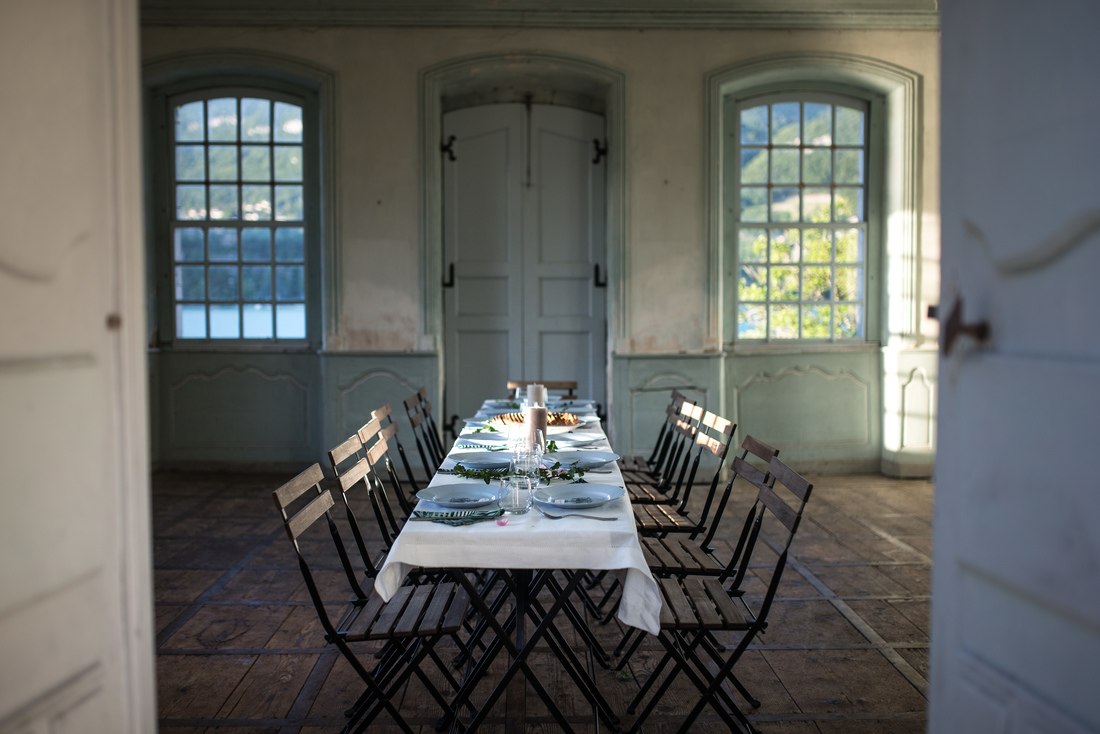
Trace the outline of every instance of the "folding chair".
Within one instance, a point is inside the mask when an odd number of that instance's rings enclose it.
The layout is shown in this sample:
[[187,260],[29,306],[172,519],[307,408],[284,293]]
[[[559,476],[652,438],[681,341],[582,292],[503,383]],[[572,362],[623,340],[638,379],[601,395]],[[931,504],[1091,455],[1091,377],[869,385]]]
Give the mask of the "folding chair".
[[424,396],[424,390],[422,389],[404,400],[404,405],[413,433],[418,453],[425,471],[431,474],[438,470],[446,455],[441,442],[434,428],[434,419],[430,418],[430,404]]
[[[698,575],[713,576],[723,579],[735,578],[734,589],[740,584],[744,569],[739,562],[742,555],[750,552],[756,536],[751,536],[752,512],[748,515],[730,558],[724,563],[716,557],[713,542],[737,478],[743,476],[753,484],[771,481],[766,469],[771,459],[779,454],[779,450],[750,435],[741,442],[742,453],[731,462],[732,475],[725,487],[705,537],[700,542],[693,536],[686,537],[682,534],[644,537],[640,539],[651,573],[658,576],[677,576]],[[748,457],[753,457],[765,467],[761,469],[749,462]]]
[[[665,504],[633,504],[633,511],[639,532],[645,535],[659,535],[669,533],[687,533],[694,537],[706,530],[717,489],[721,480],[733,433],[736,427],[732,422],[708,411],[704,411],[695,432],[694,455],[690,462],[685,454],[672,496],[679,497],[679,504],[674,508]],[[693,520],[686,512],[696,480],[701,462],[705,455],[709,460],[717,459],[717,466],[706,490],[706,498],[698,520]],[[715,523],[719,519],[716,512]]]
[[[669,416],[665,442],[650,472],[623,472],[624,482],[632,503],[681,505],[680,493],[689,463],[689,456],[705,411],[692,402],[682,401],[676,414]],[[656,472],[654,477],[651,472]]]
[[[372,420],[378,420],[383,429],[389,429],[392,425],[392,433],[387,437],[391,446],[397,450],[410,492],[414,494],[430,482],[431,476],[419,478],[415,476],[407,457],[405,450],[398,437],[398,424],[393,418],[392,409],[389,402],[371,412]],[[362,430],[360,428],[360,440],[363,441]]]
[[388,485],[387,495],[398,502],[401,512],[405,518],[411,515],[414,505],[408,492],[403,485],[390,455],[391,439],[396,436],[397,426],[392,422],[384,426],[380,419],[374,418],[358,430],[358,436],[364,446],[367,460],[373,469],[375,483],[381,482]]
[[665,417],[661,422],[657,437],[649,456],[645,457],[638,455],[624,456],[619,459],[619,466],[624,475],[628,473],[650,476],[655,478],[659,476],[659,471],[655,471],[654,467],[669,437],[668,433],[670,425],[680,413],[680,406],[688,399],[677,390],[673,389],[671,393],[670,401],[665,410]]
[[363,445],[358,435],[353,434],[327,452],[330,464],[334,476],[338,476],[344,471],[349,468],[363,456]]
[[[456,713],[434,682],[421,668],[424,658],[430,658],[451,689],[456,690],[460,686],[433,648],[440,639],[450,636],[461,646],[457,633],[470,606],[468,594],[455,583],[426,583],[402,587],[387,604],[374,593],[367,594],[359,583],[356,571],[350,561],[331,513],[334,503],[332,495],[321,487],[323,473],[319,464],[314,464],[272,493],[298,561],[303,578],[324,632],[325,641],[338,649],[365,684],[364,692],[346,713],[349,719],[343,732],[363,732],[383,710],[403,732],[413,731],[393,702],[399,699],[399,691],[413,675],[418,679],[448,717]],[[352,597],[350,601],[336,605],[323,600],[312,569],[331,566],[331,554],[324,552],[325,544],[313,541],[313,536],[321,533],[321,518],[325,520]],[[382,650],[373,654],[374,665],[368,669],[351,648],[355,642],[383,641]]]
[[[768,616],[786,564],[790,547],[812,489],[812,484],[777,458],[773,457],[767,466],[770,483],[748,473],[742,475],[758,489],[754,507],[753,534],[755,538],[766,516],[778,522],[781,531],[779,541],[772,539],[779,556],[771,572],[756,571],[768,584],[764,597],[755,607],[744,595],[732,594],[719,579],[695,576],[658,579],[664,605],[661,616],[661,630],[657,639],[666,652],[628,707],[632,714],[644,700],[647,704],[637,716],[631,731],[638,731],[674,680],[687,678],[701,693],[681,724],[680,731],[687,731],[706,705],[710,705],[730,728],[751,732],[755,730],[725,686],[728,681],[754,708],[760,706],[734,674],[735,666],[755,637],[766,630]],[[736,645],[722,645],[715,636],[718,631],[738,635]]]

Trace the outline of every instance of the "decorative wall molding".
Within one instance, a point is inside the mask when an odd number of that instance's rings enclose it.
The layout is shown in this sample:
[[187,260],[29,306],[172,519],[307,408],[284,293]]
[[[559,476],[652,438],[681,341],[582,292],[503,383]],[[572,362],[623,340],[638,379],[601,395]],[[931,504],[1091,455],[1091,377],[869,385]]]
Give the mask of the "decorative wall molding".
[[[901,385],[901,430],[899,450],[914,449],[931,449],[934,445],[935,409],[936,399],[934,382],[923,368],[912,368]],[[923,425],[923,431],[918,435],[910,427],[916,425]]]
[[619,28],[729,29],[855,29],[938,30],[939,20],[936,0],[897,0],[893,2],[859,2],[855,0],[818,0],[811,8],[797,0],[636,0],[628,4],[606,0],[568,0],[551,3],[540,0],[511,0],[508,4],[486,0],[453,0],[443,3],[431,0],[280,0],[235,0],[226,3],[209,0],[142,0],[142,25],[361,26],[409,26],[432,27],[479,26]]

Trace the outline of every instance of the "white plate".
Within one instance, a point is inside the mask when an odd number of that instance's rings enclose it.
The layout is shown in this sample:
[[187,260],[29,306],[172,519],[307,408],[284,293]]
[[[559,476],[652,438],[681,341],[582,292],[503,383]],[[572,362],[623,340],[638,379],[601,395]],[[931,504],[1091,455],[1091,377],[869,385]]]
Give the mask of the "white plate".
[[600,442],[604,440],[604,436],[590,432],[573,432],[573,433],[557,436],[551,439],[557,444],[560,449],[570,449],[589,445]]
[[548,507],[557,508],[587,508],[598,507],[618,498],[625,494],[624,488],[613,485],[586,483],[575,483],[541,488],[535,491],[532,496],[535,502]]
[[495,432],[487,430],[481,430],[480,432],[476,431],[463,432],[456,443],[475,443],[492,446],[498,446],[507,443],[509,439],[508,435],[502,431]]
[[592,469],[605,464],[616,461],[620,458],[618,454],[609,451],[593,450],[576,450],[567,449],[543,455],[543,463],[548,467],[558,462],[567,467],[576,467],[582,469]]
[[511,453],[507,451],[483,451],[479,450],[465,451],[460,450],[450,454],[449,458],[453,459],[454,463],[469,469],[490,469],[507,467],[511,460]]
[[454,508],[459,509],[477,507],[498,501],[498,492],[495,486],[487,485],[480,483],[457,483],[425,488],[416,494],[419,499],[428,501],[446,508]]

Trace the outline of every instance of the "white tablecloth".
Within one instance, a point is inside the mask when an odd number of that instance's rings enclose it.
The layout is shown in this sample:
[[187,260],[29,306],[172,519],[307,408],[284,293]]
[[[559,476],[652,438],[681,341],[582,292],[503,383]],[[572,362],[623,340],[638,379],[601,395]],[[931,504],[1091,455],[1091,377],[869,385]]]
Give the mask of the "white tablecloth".
[[[580,518],[548,519],[533,509],[524,515],[508,516],[505,526],[489,521],[456,527],[430,522],[408,522],[401,531],[375,581],[375,590],[387,601],[396,593],[409,571],[414,567],[432,568],[541,569],[606,570],[619,572],[623,592],[616,616],[623,623],[657,634],[661,607],[659,591],[646,563],[638,538],[627,495],[599,508],[578,510],[587,514],[618,516],[616,522],[602,522]],[[588,473],[585,478],[589,482],[622,485],[622,477],[616,467],[609,473]],[[452,475],[436,474],[431,484],[466,482],[476,483],[482,480],[463,480]],[[420,502],[419,508],[439,510],[438,506]],[[450,457],[459,458],[462,449],[454,449]]]

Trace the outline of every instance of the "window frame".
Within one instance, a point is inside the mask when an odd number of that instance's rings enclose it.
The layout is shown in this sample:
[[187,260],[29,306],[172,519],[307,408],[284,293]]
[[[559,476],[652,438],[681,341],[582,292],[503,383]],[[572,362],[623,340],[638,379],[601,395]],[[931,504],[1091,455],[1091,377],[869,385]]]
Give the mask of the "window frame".
[[[324,221],[322,138],[324,134],[321,99],[317,89],[259,73],[226,75],[204,74],[184,78],[153,89],[149,98],[150,132],[148,140],[151,218],[149,236],[153,250],[150,257],[154,290],[151,318],[150,342],[152,347],[182,351],[251,351],[268,353],[314,351],[323,344],[326,304],[324,293],[325,273]],[[219,98],[261,97],[299,105],[302,110],[303,128],[302,143],[303,227],[304,231],[306,331],[303,339],[253,338],[181,338],[176,335],[173,227],[185,220],[175,220],[175,165],[173,104],[178,101]],[[241,217],[229,220],[215,220],[234,227],[247,221]],[[206,219],[201,221],[208,225],[214,220]]]
[[[881,288],[877,287],[882,259],[881,193],[882,156],[878,154],[882,145],[880,100],[864,91],[841,84],[782,84],[758,87],[722,95],[723,126],[722,173],[723,248],[729,253],[731,279],[728,288],[730,306],[726,314],[732,330],[725,341],[743,349],[844,349],[878,342]],[[798,103],[802,120],[805,104],[822,103],[832,105],[834,121],[837,107],[856,109],[864,115],[862,151],[864,155],[863,198],[863,217],[855,227],[831,219],[823,224],[806,221],[800,216],[789,222],[773,221],[770,216],[759,222],[741,221],[741,162],[744,145],[741,139],[741,111],[766,105],[770,113],[773,104]],[[805,301],[801,275],[807,266],[802,246],[798,262],[789,264],[800,273],[798,298],[793,301],[772,300],[770,292],[760,304],[769,313],[773,304],[794,306],[798,312],[798,336],[789,338],[771,337],[770,316],[765,318],[764,337],[740,337],[740,232],[744,230],[817,229],[838,230],[846,228],[861,229],[866,240],[861,265],[863,298],[854,299],[862,308],[862,335],[850,338],[838,337],[833,327],[838,308],[844,304],[831,300],[821,302],[830,308],[830,335],[826,337],[803,336],[802,311],[814,301]],[[769,158],[767,180],[761,185],[769,192],[766,206],[770,213],[771,190],[776,187],[805,189],[801,174],[799,183],[787,186],[773,183]],[[831,283],[836,284],[837,262],[835,246],[830,253]],[[803,151],[801,146],[776,145],[770,138],[763,150],[770,151],[775,147]],[[767,255],[762,265],[769,275],[776,264]],[[837,151],[835,137],[831,146],[817,149]],[[827,186],[834,192],[838,185],[833,180]],[[800,153],[798,165],[801,173],[804,159]]]

